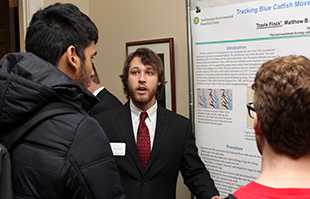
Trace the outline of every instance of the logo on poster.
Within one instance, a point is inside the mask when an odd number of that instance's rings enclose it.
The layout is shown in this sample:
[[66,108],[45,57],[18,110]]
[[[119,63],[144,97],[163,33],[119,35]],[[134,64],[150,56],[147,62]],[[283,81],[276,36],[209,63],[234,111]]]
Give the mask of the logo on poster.
[[194,19],[194,23],[196,26],[199,22],[199,19],[200,18],[196,17]]

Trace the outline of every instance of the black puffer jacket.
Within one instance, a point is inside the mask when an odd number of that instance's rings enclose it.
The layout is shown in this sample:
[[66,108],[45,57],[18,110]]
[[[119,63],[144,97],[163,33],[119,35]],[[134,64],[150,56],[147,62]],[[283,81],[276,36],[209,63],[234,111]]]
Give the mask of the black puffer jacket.
[[96,103],[97,99],[83,87],[74,81],[51,64],[30,53],[13,53],[5,56],[0,62],[0,134],[4,133],[22,123],[41,107],[46,104],[53,101],[60,101],[68,103],[74,106],[82,112],[81,114],[71,114],[56,116],[42,123],[26,136],[20,144],[11,152],[12,164],[13,186],[16,198],[79,198],[83,199],[94,198],[113,199],[125,198],[116,165],[113,158],[108,139],[98,123],[86,113],[90,111],[92,105]]

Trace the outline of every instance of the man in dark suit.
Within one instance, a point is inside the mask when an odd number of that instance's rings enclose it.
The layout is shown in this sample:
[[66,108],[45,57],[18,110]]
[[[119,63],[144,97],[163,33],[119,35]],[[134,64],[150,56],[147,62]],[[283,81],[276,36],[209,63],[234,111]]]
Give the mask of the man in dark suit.
[[95,67],[93,63],[92,65],[93,71],[94,72],[92,76],[91,75],[90,83],[87,89],[91,92],[97,97],[98,97],[100,101],[94,106],[90,115],[93,116],[99,113],[118,107],[123,105],[116,96],[115,96],[111,93],[104,87],[101,84]]
[[[161,95],[165,81],[163,65],[156,53],[146,48],[141,48],[129,55],[125,63],[121,77],[125,92],[129,101],[123,106],[115,109],[95,116],[105,131],[111,143],[112,150],[119,169],[126,196],[130,199],[175,199],[176,186],[179,170],[183,174],[184,182],[192,193],[199,199],[219,198],[219,194],[209,173],[198,155],[195,139],[192,132],[191,121],[184,117],[168,110],[159,105],[157,101]],[[146,119],[140,118],[139,114],[148,116]]]

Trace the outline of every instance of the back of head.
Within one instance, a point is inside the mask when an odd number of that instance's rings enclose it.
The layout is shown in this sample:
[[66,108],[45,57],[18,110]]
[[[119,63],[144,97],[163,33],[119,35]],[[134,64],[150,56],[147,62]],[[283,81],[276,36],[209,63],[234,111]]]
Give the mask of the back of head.
[[129,55],[125,61],[123,69],[123,73],[120,76],[123,84],[123,88],[125,93],[127,96],[127,98],[129,98],[128,85],[127,86],[128,81],[128,77],[129,69],[130,64],[133,59],[133,58],[137,57],[141,58],[141,62],[145,65],[149,65],[153,67],[153,68],[158,74],[158,81],[162,83],[158,86],[156,95],[155,96],[158,101],[161,97],[161,94],[164,88],[165,82],[164,68],[163,65],[162,61],[158,55],[155,52],[148,48],[138,48],[137,50]]
[[90,45],[91,41],[98,42],[98,31],[94,23],[73,4],[63,4],[57,3],[37,12],[33,16],[26,34],[26,51],[31,52],[56,66],[60,58],[70,45],[75,46],[78,56],[83,60],[85,59],[84,54],[84,49]]
[[260,126],[268,142],[275,152],[279,154],[283,154],[295,159],[310,154],[310,80],[310,60],[302,56],[295,56],[291,55],[271,60],[263,64],[256,74],[255,80],[252,86],[255,92],[254,97],[254,104],[256,112],[258,116]]

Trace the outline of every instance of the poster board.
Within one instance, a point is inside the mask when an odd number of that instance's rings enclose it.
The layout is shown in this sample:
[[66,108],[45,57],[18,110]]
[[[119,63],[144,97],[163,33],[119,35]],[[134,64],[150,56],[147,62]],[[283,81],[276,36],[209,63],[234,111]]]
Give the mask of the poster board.
[[256,72],[262,63],[273,58],[291,54],[309,56],[310,52],[308,45],[310,41],[310,1],[304,1],[264,0],[212,8],[202,8],[200,12],[191,11],[191,16],[194,82],[194,119],[195,131],[199,153],[208,170],[209,170],[222,197],[226,196],[247,183],[254,180],[260,175],[261,163],[261,156],[257,150],[253,125],[253,119],[249,117],[247,113],[246,104],[253,101],[253,92],[251,88]]

